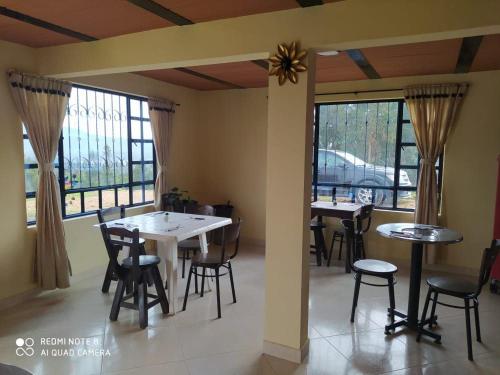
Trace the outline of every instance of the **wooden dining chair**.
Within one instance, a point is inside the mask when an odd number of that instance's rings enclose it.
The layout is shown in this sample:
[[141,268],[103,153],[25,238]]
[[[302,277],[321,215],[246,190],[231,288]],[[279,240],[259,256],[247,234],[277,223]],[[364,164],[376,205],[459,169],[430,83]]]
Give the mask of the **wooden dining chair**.
[[[200,298],[204,296],[204,286],[207,268],[213,270],[215,274],[218,319],[221,318],[220,289],[219,284],[219,278],[225,274],[220,273],[221,268],[227,269],[230,279],[233,301],[233,303],[237,303],[236,296],[231,261],[236,257],[239,247],[241,220],[238,218],[237,222],[223,227],[218,231],[214,232],[212,239],[212,244],[218,248],[210,249],[208,253],[197,252],[192,258],[191,265],[187,282],[183,305],[183,311],[185,311],[188,297],[191,279],[192,275],[198,276],[198,268],[202,268],[202,275]],[[231,245],[234,246],[232,253],[229,253],[227,247]]]
[[[139,324],[142,329],[148,326],[148,310],[159,303],[164,314],[169,313],[169,305],[162,282],[158,267],[161,260],[158,256],[150,255],[140,255],[139,234],[139,230],[136,228],[131,231],[122,227],[108,227],[105,223],[100,226],[102,235],[104,240],[113,272],[118,277],[118,282],[109,317],[111,321],[117,321],[121,306],[139,311]],[[119,263],[116,256],[117,249],[125,247],[124,246],[130,247],[129,256]],[[156,289],[157,295],[149,294],[147,289],[148,285],[148,277],[152,278]],[[125,294],[126,285],[133,285],[132,293]],[[148,297],[153,299],[148,303]],[[132,299],[132,303],[126,301]]]
[[368,232],[370,228],[372,219],[372,213],[374,209],[375,205],[373,204],[362,205],[360,213],[356,218],[356,224],[357,248],[356,250],[359,258],[366,258],[366,252],[363,237],[364,233]]
[[[425,322],[430,301],[432,301],[431,313],[431,317],[435,316],[436,309],[436,305],[440,305],[452,308],[465,309],[466,333],[467,341],[468,359],[472,361],[473,359],[470,317],[470,310],[474,310],[476,333],[476,340],[481,343],[481,338],[479,314],[479,305],[478,298],[484,285],[488,283],[494,262],[500,251],[500,238],[492,241],[490,248],[486,248],[483,252],[479,276],[477,283],[457,277],[449,276],[441,276],[431,277],[426,280],[429,287],[424,306],[421,322]],[[463,305],[454,305],[438,301],[439,295],[445,295],[457,298],[462,299],[464,303]],[[421,323],[419,333],[416,340],[420,342],[422,331],[426,323]],[[430,328],[436,323],[433,319],[428,323]],[[440,344],[440,337],[435,341]]]
[[310,250],[310,254],[315,254],[316,258],[317,266],[322,266],[322,256],[327,261],[327,255],[324,235],[323,231],[327,226],[319,220],[311,220],[310,225],[310,229],[313,233],[314,239],[314,244],[309,247],[314,250]]
[[[389,293],[389,300],[390,306],[388,310],[391,324],[394,324],[395,310],[395,296],[394,292],[395,278],[398,268],[394,265],[385,261],[373,259],[356,259],[356,243],[357,239],[354,220],[341,220],[345,231],[347,253],[351,266],[352,271],[355,273],[355,286],[350,321],[354,323],[355,312],[358,300],[360,287],[361,284],[378,287],[388,287]],[[377,277],[386,280],[387,284],[376,284],[367,282],[362,280],[362,276],[368,276]],[[390,326],[385,326],[385,333],[389,334]]]
[[[101,224],[115,220],[121,219],[125,218],[125,205],[103,209],[97,211],[97,215],[99,223]],[[111,281],[118,281],[117,275],[113,274],[111,261],[109,261],[107,267],[101,289],[103,293],[108,293],[110,287]],[[146,254],[144,244],[145,246],[145,239],[140,238],[139,242],[140,254],[145,255]],[[118,257],[118,252],[124,249],[121,246],[116,253],[116,257]]]
[[[185,278],[185,266],[186,260],[190,259],[190,254],[192,251],[193,255],[198,251],[200,251],[200,242],[198,236],[178,242],[178,249],[182,254],[182,278]],[[215,211],[213,207],[209,205],[197,205],[199,206],[187,207],[185,213],[197,215],[214,216]],[[207,234],[207,242],[210,238],[210,231]],[[196,287],[197,285],[197,278],[196,281]]]

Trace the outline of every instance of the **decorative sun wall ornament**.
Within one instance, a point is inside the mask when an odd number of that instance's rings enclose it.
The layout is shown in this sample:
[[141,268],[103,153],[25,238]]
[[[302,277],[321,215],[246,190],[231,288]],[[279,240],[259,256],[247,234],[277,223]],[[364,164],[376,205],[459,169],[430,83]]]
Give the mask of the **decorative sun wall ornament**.
[[298,82],[298,77],[297,73],[306,71],[307,67],[301,62],[307,54],[306,50],[299,51],[298,43],[294,41],[289,45],[282,43],[278,44],[278,53],[268,59],[272,66],[269,72],[269,76],[274,75],[278,76],[279,84],[281,86],[288,80],[295,84]]

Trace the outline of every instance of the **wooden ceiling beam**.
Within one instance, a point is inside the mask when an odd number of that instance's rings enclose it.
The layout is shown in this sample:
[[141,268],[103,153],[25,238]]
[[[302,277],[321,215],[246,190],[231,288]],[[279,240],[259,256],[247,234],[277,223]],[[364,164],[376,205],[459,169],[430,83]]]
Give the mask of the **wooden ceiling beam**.
[[348,55],[357,65],[364,73],[369,79],[377,79],[381,78],[379,74],[369,62],[364,55],[360,49],[351,49],[346,51]]
[[173,68],[176,70],[196,77],[210,81],[224,85],[234,89],[243,89],[244,87],[213,77],[187,68]]
[[30,16],[26,14],[15,11],[5,7],[0,7],[0,15],[15,19],[19,21],[33,25],[44,29],[64,35],[70,37],[83,41],[93,41],[97,40],[97,38],[81,33],[75,31],[52,23]]
[[178,26],[190,25],[194,22],[178,14],[167,8],[166,8],[152,0],[127,0],[134,5],[152,13]]
[[475,36],[473,37],[467,37],[463,38],[457,62],[454,73],[469,73],[471,66],[478,51],[483,38],[483,36]]
[[302,7],[308,7],[312,6],[323,5],[323,0],[297,0],[297,3]]
[[264,60],[251,60],[251,62],[260,67],[266,70],[267,71],[269,71],[269,65],[268,61]]

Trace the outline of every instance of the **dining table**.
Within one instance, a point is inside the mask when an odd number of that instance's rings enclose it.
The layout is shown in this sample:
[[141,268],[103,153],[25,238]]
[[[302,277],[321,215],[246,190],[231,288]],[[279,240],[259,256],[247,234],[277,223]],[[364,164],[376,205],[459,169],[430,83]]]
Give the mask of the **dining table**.
[[[361,212],[362,204],[358,203],[344,202],[338,202],[334,203],[330,201],[313,201],[311,204],[311,218],[317,217],[318,223],[322,223],[323,217],[333,217],[341,219],[345,219],[354,220]],[[326,261],[328,256],[326,247],[326,243],[322,231],[318,231],[317,239],[315,235],[315,244],[316,250],[319,254],[317,261],[318,266],[321,266],[321,253]],[[350,267],[347,255],[346,258],[346,272],[349,272]]]
[[394,311],[395,315],[402,319],[386,326],[385,329],[386,333],[398,327],[404,326],[413,331],[419,331],[423,334],[433,338],[437,343],[441,339],[440,335],[423,328],[425,324],[431,323],[432,324],[436,323],[437,317],[433,316],[429,317],[425,322],[419,321],[419,305],[424,245],[446,245],[461,242],[463,238],[462,234],[454,230],[444,227],[433,225],[427,225],[411,223],[388,223],[377,226],[377,231],[381,236],[395,240],[406,241],[411,243],[411,261],[409,291],[407,314],[399,311]]
[[[141,214],[107,222],[106,225],[111,226],[119,226],[131,230],[139,228],[139,237],[150,240],[155,240],[157,244],[157,254],[161,261],[159,265],[159,270],[163,280],[168,280],[168,298],[170,306],[170,315],[175,314],[178,310],[177,274],[178,252],[178,243],[192,237],[198,237],[200,244],[201,252],[208,253],[207,232],[223,227],[232,223],[231,218],[171,212],[159,211],[149,213]],[[96,227],[101,226],[98,223]]]

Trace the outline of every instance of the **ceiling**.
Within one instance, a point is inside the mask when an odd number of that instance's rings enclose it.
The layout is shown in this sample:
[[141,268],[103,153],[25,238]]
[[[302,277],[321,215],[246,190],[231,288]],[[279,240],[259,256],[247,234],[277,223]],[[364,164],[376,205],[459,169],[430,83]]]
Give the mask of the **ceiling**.
[[[91,41],[109,37],[159,28],[186,25],[214,20],[316,5],[343,0],[126,0],[0,0],[0,40],[5,40],[33,47],[44,47],[84,41]],[[457,39],[341,51],[337,56],[317,56],[316,82],[334,82],[407,76],[454,73],[500,69],[500,34]],[[182,68],[137,72],[139,74],[159,80],[199,90],[210,90],[263,87],[267,86],[267,61],[259,60]]]
[[[316,83],[329,82],[348,81],[408,76],[461,73],[471,71],[500,70],[500,35],[488,35],[488,36],[389,46],[343,51],[334,56],[323,56],[317,55],[316,72]],[[170,69],[139,72],[139,74],[167,82],[199,90],[212,90],[238,88],[266,87],[268,82],[267,71],[264,61],[248,61],[243,62],[191,67],[187,69]],[[472,51],[472,58],[464,62],[464,56],[471,56]],[[364,61],[359,61],[358,56],[363,56]],[[372,68],[366,72],[366,64]]]
[[277,11],[343,0],[153,0],[0,0],[0,39],[33,47],[44,47],[105,38],[159,28],[203,22],[227,18]]

